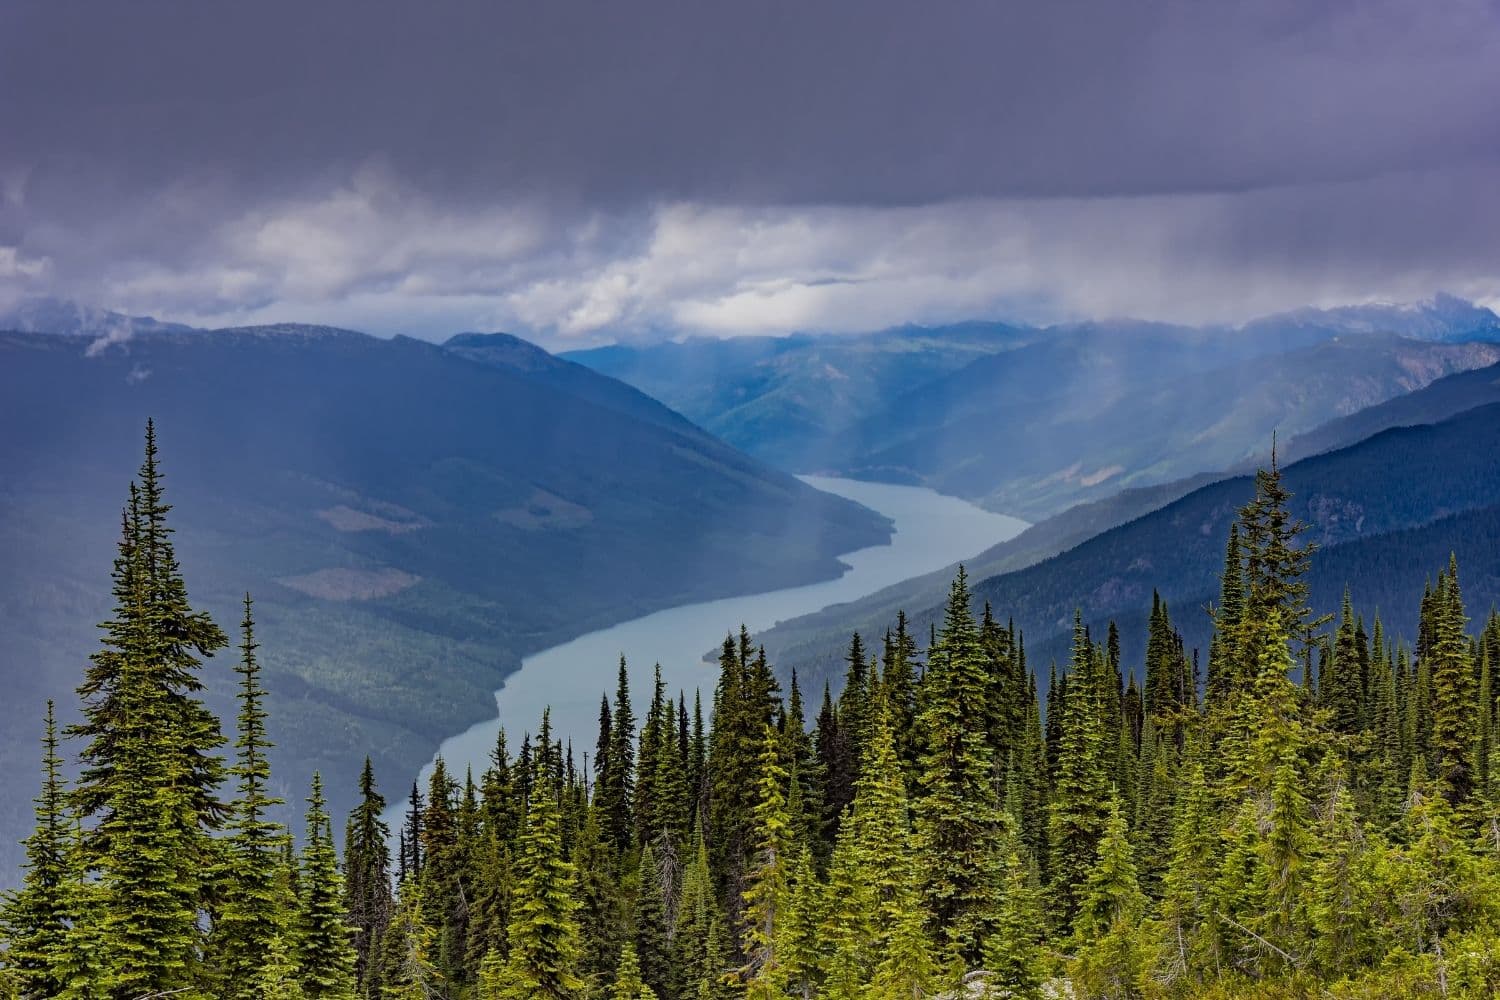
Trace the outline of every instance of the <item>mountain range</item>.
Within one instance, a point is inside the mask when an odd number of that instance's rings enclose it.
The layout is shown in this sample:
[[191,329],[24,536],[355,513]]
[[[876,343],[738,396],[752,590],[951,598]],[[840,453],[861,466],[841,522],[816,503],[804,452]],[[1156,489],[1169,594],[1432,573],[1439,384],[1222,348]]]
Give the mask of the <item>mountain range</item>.
[[1438,377],[1500,361],[1500,316],[1455,297],[1440,295],[1424,303],[1305,310],[1258,319],[1238,327],[1188,327],[1132,321],[1102,321],[1041,328],[970,324],[938,328],[903,328],[864,335],[808,336],[772,341],[687,341],[638,347],[619,345],[566,356],[637,386],[737,446],[793,471],[820,471],[928,486],[1036,521],[1084,501],[1265,457],[1273,430],[1289,437],[1423,386]]
[[[155,419],[180,555],[193,599],[232,633],[245,591],[256,597],[270,702],[282,774],[354,774],[369,747],[386,773],[414,775],[442,737],[493,713],[492,692],[526,652],[665,606],[834,577],[838,554],[885,541],[890,522],[734,450],[638,391],[510,337],[461,337],[449,348],[406,338],[384,340],[345,330],[302,326],[196,331],[137,326],[121,337],[0,332],[0,465],[0,542],[8,555],[0,587],[0,663],[7,694],[0,702],[0,842],[11,844],[23,830],[33,780],[30,766],[45,698],[68,704],[109,609],[109,564],[147,418]],[[212,707],[229,709],[232,675],[222,653],[208,673]],[[340,810],[350,781],[330,782]]]
[[[1457,554],[1469,605],[1477,614],[1500,601],[1500,402],[1489,402],[1419,426],[1388,425],[1367,439],[1284,466],[1285,485],[1292,491],[1291,512],[1309,525],[1308,539],[1319,546],[1308,580],[1314,609],[1336,611],[1346,585],[1367,614],[1381,613],[1389,631],[1413,638],[1422,580],[1444,567],[1450,553]],[[1112,618],[1120,628],[1124,659],[1139,663],[1154,590],[1166,600],[1189,646],[1202,648],[1208,637],[1207,605],[1215,601],[1229,523],[1254,491],[1251,474],[1202,476],[1168,487],[1134,492],[1082,508],[1040,525],[972,560],[971,585],[976,604],[987,602],[1024,631],[1033,667],[1065,658],[1075,608],[1098,635]],[[841,656],[850,630],[877,636],[893,624],[896,609],[904,607],[918,636],[940,617],[949,571],[914,580],[866,599],[781,625],[761,638],[776,662],[795,664],[804,677],[835,680],[842,675]],[[1464,398],[1477,382],[1500,383],[1499,365],[1481,379],[1455,375],[1428,388],[1428,405],[1436,409],[1438,397]],[[1387,403],[1392,420],[1406,408]]]

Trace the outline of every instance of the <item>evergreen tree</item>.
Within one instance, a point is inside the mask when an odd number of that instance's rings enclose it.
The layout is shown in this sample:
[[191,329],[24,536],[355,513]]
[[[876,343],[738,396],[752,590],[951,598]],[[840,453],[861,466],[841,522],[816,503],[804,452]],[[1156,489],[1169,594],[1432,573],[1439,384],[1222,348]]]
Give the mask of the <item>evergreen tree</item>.
[[1475,679],[1469,643],[1464,631],[1466,620],[1459,588],[1456,559],[1451,559],[1447,572],[1439,577],[1430,619],[1431,643],[1424,660],[1428,663],[1432,697],[1432,725],[1430,747],[1433,771],[1449,801],[1456,805],[1466,802],[1474,787],[1474,697]]
[[622,948],[619,959],[617,972],[610,995],[613,1000],[655,1000],[657,995],[643,982],[640,966],[634,946],[628,942]]
[[764,728],[760,760],[757,802],[754,812],[754,827],[756,839],[756,863],[744,894],[746,920],[743,949],[748,961],[737,975],[747,985],[747,996],[758,999],[775,997],[786,983],[786,971],[778,949],[781,922],[785,917],[789,901],[790,824],[782,785],[789,777],[780,759],[780,743],[774,730],[768,724]]
[[389,922],[395,904],[392,899],[388,825],[381,819],[387,803],[377,789],[371,760],[366,756],[359,781],[360,801],[351,814],[346,830],[344,854],[345,890],[344,905],[355,951],[355,975],[361,996],[369,996],[370,975],[375,949]]
[[1075,961],[1073,979],[1084,995],[1116,998],[1137,997],[1139,976],[1144,960],[1140,923],[1146,908],[1146,899],[1138,884],[1126,824],[1117,799],[1111,797],[1103,836],[1099,843],[1097,858],[1082,887],[1077,918],[1074,922]]
[[1092,864],[1105,824],[1105,810],[1110,798],[1099,703],[1098,656],[1090,644],[1080,616],[1075,614],[1071,674],[1062,713],[1059,755],[1049,818],[1049,855],[1052,872],[1052,905],[1061,924],[1071,921],[1077,905],[1077,892]]
[[223,742],[215,716],[199,701],[201,658],[225,646],[227,639],[206,614],[192,610],[171,540],[152,423],[147,425],[146,454],[138,485],[132,485],[113,574],[114,611],[104,630],[103,648],[94,654],[79,693],[84,702],[82,723],[69,731],[85,740],[74,798],[79,816],[87,822],[82,865],[98,883],[90,892],[91,964],[98,969],[91,987],[101,996],[126,998],[168,992],[187,1000],[197,997],[198,959],[203,943],[199,915],[208,902],[209,882],[220,852],[210,836],[226,815],[216,793],[224,768],[215,751]]
[[662,884],[670,879],[671,873],[660,865],[651,845],[647,844],[642,848],[638,870],[639,888],[635,917],[635,936],[632,951],[640,963],[639,974],[659,997],[676,997],[674,970],[671,965],[668,899],[675,887]]
[[994,779],[995,763],[985,733],[972,722],[986,717],[988,684],[977,633],[970,611],[966,574],[961,566],[950,588],[942,631],[932,652],[925,681],[925,704],[918,724],[925,744],[916,810],[918,846],[926,861],[923,894],[953,956],[977,961],[993,921],[1004,849],[1014,834],[999,801]]
[[[381,996],[385,1000],[432,1000],[444,995],[447,988],[433,959],[436,934],[424,918],[421,885],[415,878],[410,876],[401,884],[392,918],[380,943],[379,976]],[[482,988],[481,993],[488,1000],[497,1000],[503,994]]]
[[634,791],[635,719],[631,705],[627,665],[622,655],[618,669],[614,715],[610,729],[609,767],[599,774],[598,803],[602,813],[602,824],[606,837],[618,851],[628,849],[634,832],[633,797]]
[[344,885],[339,870],[330,821],[326,808],[320,776],[314,773],[306,821],[305,843],[302,854],[297,931],[298,964],[303,992],[309,1000],[353,998],[356,958],[343,906]]
[[6,894],[0,909],[0,931],[7,946],[0,956],[15,991],[22,996],[49,997],[61,994],[66,983],[67,938],[80,888],[74,882],[70,858],[70,821],[52,701],[47,702],[43,743],[43,784],[35,803],[35,830],[25,841],[25,873],[20,889]]
[[1038,890],[1032,885],[1030,873],[1019,855],[1013,852],[1008,858],[1005,871],[1003,900],[994,933],[986,945],[983,967],[991,973],[987,985],[1004,990],[1004,995],[1017,1000],[1040,1000],[1045,973],[1042,946],[1043,915]]
[[270,767],[265,753],[272,747],[266,733],[265,694],[256,655],[252,601],[247,593],[244,602],[240,663],[235,668],[241,679],[236,762],[229,772],[236,782],[236,794],[231,803],[228,839],[222,844],[224,861],[220,884],[220,902],[210,941],[214,974],[225,997],[256,997],[257,976],[274,937],[287,946],[287,915],[281,911],[276,884],[265,875],[275,869],[284,835],[281,825],[267,818],[267,810],[283,801],[269,796]]
[[583,985],[576,971],[580,952],[575,912],[577,908],[575,871],[562,850],[556,787],[544,770],[539,774],[516,858],[510,922],[507,934],[509,953],[497,996],[509,1000],[562,1000],[576,996]]

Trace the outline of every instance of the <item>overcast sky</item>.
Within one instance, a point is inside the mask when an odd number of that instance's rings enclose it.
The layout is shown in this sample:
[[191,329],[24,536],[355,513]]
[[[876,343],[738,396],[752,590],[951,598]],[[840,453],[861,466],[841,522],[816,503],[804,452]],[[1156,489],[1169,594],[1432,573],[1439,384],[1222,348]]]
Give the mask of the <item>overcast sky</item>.
[[202,324],[303,320],[436,337],[463,329],[510,329],[557,346],[635,337],[859,329],[976,317],[1051,319],[1109,315],[1224,322],[1298,305],[1421,298],[1441,289],[1500,305],[1500,3],[1471,0],[1224,2],[931,0],[385,2],[4,2],[0,7],[0,303],[38,294]]

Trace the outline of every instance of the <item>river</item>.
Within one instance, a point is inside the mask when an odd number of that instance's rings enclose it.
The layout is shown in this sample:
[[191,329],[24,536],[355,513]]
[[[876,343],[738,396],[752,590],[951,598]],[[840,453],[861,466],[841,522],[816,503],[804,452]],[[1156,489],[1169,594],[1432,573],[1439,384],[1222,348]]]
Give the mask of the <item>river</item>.
[[[517,751],[523,733],[536,731],[543,709],[550,707],[554,738],[571,741],[578,759],[595,748],[601,694],[614,694],[619,656],[626,656],[633,700],[638,717],[650,697],[654,665],[660,662],[664,684],[672,696],[701,688],[706,710],[717,678],[717,664],[702,661],[703,654],[721,644],[726,633],[745,625],[754,633],[767,630],[780,621],[860,598],[907,578],[943,568],[1016,535],[1028,525],[1017,518],[986,511],[967,502],[923,488],[805,475],[802,480],[819,489],[852,499],[892,519],[895,531],[891,542],[840,556],[848,570],[835,579],[763,593],[677,606],[596,631],[527,657],[496,693],[498,717],[475,725],[441,743],[440,754],[457,777],[470,765],[476,777],[487,768],[499,726],[504,726],[512,755]],[[387,819],[395,830],[405,805],[394,805]],[[431,765],[422,774],[424,790]]]

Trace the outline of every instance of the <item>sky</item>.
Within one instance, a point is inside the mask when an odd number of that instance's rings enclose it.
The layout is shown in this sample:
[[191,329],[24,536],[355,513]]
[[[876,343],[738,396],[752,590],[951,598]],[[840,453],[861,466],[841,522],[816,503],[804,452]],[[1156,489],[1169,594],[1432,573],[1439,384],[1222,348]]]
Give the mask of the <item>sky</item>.
[[203,325],[305,320],[437,339],[460,330],[509,330],[557,347],[675,336],[859,330],[976,318],[1046,321],[1124,315],[1181,322],[1231,322],[1297,306],[1412,300],[1443,290],[1500,306],[1500,0],[1214,0],[1051,0],[865,0],[385,2],[381,0],[84,3],[8,0],[0,6],[0,308],[39,295]]

